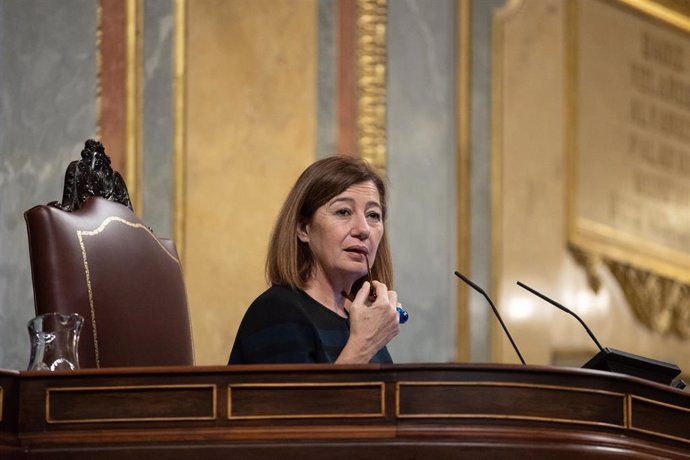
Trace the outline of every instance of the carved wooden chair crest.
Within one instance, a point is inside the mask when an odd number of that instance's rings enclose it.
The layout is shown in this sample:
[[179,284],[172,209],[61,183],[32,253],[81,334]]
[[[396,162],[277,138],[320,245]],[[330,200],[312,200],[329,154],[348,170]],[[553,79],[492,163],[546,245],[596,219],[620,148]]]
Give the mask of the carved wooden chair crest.
[[111,169],[111,161],[101,143],[92,139],[88,139],[81,153],[81,159],[73,161],[69,164],[65,174],[63,195],[62,202],[53,201],[47,204],[69,212],[79,209],[90,196],[97,196],[123,204],[133,211],[128,191],[124,181],[119,173]]

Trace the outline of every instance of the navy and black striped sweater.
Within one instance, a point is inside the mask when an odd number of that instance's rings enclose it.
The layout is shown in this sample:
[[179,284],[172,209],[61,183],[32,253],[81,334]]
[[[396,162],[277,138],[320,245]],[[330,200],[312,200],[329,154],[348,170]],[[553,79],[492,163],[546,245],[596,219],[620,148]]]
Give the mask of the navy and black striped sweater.
[[[303,291],[280,285],[274,285],[264,292],[250,305],[241,323],[230,355],[229,364],[305,363],[333,363],[342,351],[349,337],[349,322],[312,298]],[[385,346],[372,358],[371,363],[391,363],[392,359]]]

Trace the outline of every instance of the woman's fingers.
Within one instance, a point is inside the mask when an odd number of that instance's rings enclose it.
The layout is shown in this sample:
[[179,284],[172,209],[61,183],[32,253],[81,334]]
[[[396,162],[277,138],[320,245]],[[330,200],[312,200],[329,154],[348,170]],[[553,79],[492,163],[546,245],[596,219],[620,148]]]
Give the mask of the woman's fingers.
[[392,290],[388,290],[386,285],[377,281],[373,281],[373,285],[376,291],[377,296],[377,300],[384,299],[388,302],[394,311],[398,303],[397,297],[397,292]]
[[377,300],[380,299],[388,299],[388,290],[386,285],[380,282],[374,280],[372,283],[375,291]]
[[395,310],[398,304],[398,296],[396,291],[388,291],[388,296],[389,302],[393,309],[394,310]]
[[352,303],[359,302],[357,303],[365,304],[368,298],[371,287],[369,282],[365,281],[357,293]]

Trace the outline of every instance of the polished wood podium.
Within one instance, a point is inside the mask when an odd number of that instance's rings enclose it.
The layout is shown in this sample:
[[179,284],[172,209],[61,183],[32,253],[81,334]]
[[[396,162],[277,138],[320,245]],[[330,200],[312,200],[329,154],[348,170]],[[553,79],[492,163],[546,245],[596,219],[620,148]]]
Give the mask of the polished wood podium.
[[87,369],[70,372],[32,372],[0,371],[0,459],[8,459],[292,459],[393,459],[508,458],[690,458],[690,393],[628,376],[592,370],[533,366],[491,365],[422,364],[349,366],[307,365]]

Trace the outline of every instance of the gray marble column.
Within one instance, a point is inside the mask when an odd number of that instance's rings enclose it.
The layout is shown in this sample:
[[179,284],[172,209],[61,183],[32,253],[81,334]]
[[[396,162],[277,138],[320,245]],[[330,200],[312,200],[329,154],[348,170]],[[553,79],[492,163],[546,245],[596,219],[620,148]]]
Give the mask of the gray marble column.
[[173,0],[148,0],[143,3],[142,33],[143,41],[143,68],[141,73],[143,80],[142,127],[142,146],[143,182],[142,186],[143,200],[142,218],[159,237],[173,237],[174,167],[174,91],[173,78],[175,21]]
[[336,56],[336,0],[318,0],[318,21],[317,80],[318,93],[317,102],[317,129],[316,158],[323,158],[335,154],[336,132],[336,75],[337,71]]
[[453,274],[456,258],[457,237],[456,224],[456,99],[455,94],[456,70],[456,4],[450,0],[399,0],[388,3],[388,161],[387,168],[391,184],[387,230],[392,245],[395,275],[395,286],[401,300],[412,317],[389,347],[396,362],[446,362],[455,360],[456,288]]
[[65,169],[70,161],[78,158],[86,139],[95,136],[97,111],[96,89],[97,81],[96,42],[97,18],[97,2],[92,0],[3,0],[0,4],[0,367],[20,369],[26,368],[29,358],[29,343],[26,323],[34,315],[32,286],[26,230],[23,218],[23,212],[35,205],[61,199]]
[[[491,106],[492,102],[491,91],[492,71],[491,67],[492,45],[491,40],[493,12],[504,4],[505,0],[472,1],[472,26],[471,47],[472,51],[471,70],[471,114],[470,191],[470,212],[471,216],[470,231],[471,251],[470,276],[474,282],[490,293],[491,285],[491,237],[492,233],[491,202],[492,161],[491,152]],[[470,343],[470,362],[491,362],[491,321],[496,321],[485,299],[479,293],[471,292],[469,303]]]

